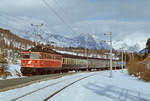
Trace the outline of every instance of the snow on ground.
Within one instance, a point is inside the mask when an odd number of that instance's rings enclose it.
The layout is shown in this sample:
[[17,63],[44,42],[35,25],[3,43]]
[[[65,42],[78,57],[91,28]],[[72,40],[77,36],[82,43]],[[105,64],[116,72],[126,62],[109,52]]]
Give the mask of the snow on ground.
[[122,73],[120,72],[122,71],[113,71],[113,77],[111,78],[109,78],[109,72],[99,72],[99,74],[85,79],[64,90],[49,100],[52,101],[150,101],[150,83],[145,82],[137,79],[137,78],[129,76],[126,70]]
[[77,55],[77,53],[67,51],[63,51],[54,49],[53,50],[59,53],[66,54]]
[[[46,97],[45,96],[47,97],[56,90],[61,89],[61,87],[62,87],[67,84],[73,82],[75,80],[87,75],[92,74],[94,73],[78,73],[78,74],[67,76],[61,77],[63,78],[48,80],[49,81],[44,81],[33,84],[22,88],[18,88],[16,89],[3,92],[0,92],[0,101],[2,100],[3,101],[10,101],[16,98],[17,97],[21,96],[25,94],[34,90],[36,90],[44,87],[51,84],[56,83],[63,80],[65,81],[63,82],[53,86],[51,86],[39,91],[27,96],[27,97],[20,99],[20,101],[44,101],[42,100]],[[70,78],[72,79],[69,79]]]
[[20,67],[21,69],[20,64],[11,64],[7,66],[9,66],[8,72],[9,71],[12,75],[12,77],[7,77],[10,78],[18,78],[17,73],[16,75],[16,71],[20,73],[21,75]]
[[[6,79],[20,78],[17,74],[17,72],[22,75],[20,76],[23,77],[20,70],[21,66],[20,68],[20,62],[16,63],[18,64],[11,64],[13,63],[9,64],[8,65],[8,70],[6,70],[12,74],[12,76],[8,76]],[[0,76],[0,80],[4,80],[1,78]]]
[[[123,73],[119,70],[115,71],[113,71],[113,77],[109,79],[109,71],[104,71],[96,72],[96,75],[90,77],[82,80],[65,89],[58,94],[51,98],[49,101],[150,101],[150,83],[148,83],[131,76],[130,77],[125,69]],[[33,84],[22,88],[18,88],[16,89],[3,92],[0,93],[0,100],[9,101],[30,91],[35,90],[50,84],[55,83],[59,81],[67,79],[65,82],[46,88],[30,95],[24,98],[20,99],[20,101],[36,101],[34,100],[42,101],[44,97],[45,98],[48,97],[51,93],[57,90],[71,82],[84,76],[90,75],[94,73],[95,72],[90,72],[92,73],[79,73],[74,75],[62,77],[62,78],[45,81]],[[73,77],[77,77],[73,79],[68,79]]]

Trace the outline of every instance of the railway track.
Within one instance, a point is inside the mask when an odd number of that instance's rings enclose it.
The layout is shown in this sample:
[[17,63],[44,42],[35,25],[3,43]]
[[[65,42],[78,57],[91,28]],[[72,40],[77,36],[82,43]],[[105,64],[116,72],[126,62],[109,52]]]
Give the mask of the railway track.
[[20,100],[18,101],[24,100],[25,97],[27,99],[31,97],[29,96],[34,96],[34,94],[41,94],[39,92],[43,90],[49,89],[51,91],[53,90],[50,88],[54,88],[52,87],[56,88],[53,86],[59,86],[60,84],[60,86],[65,82],[66,85],[65,85],[61,87],[56,90],[55,90],[49,94],[49,92],[47,96],[42,98],[42,101],[44,98],[44,101],[47,101],[48,100],[57,94],[62,91],[66,88],[67,88],[75,83],[80,81],[91,76],[96,75],[96,73],[88,75],[85,76],[81,75],[79,75],[69,78],[55,82],[45,86],[29,92],[17,97],[12,99],[11,101],[16,101]]
[[0,80],[0,92],[6,91],[12,89],[23,87],[34,83],[43,81],[53,79],[59,78],[64,76],[69,75],[76,74],[74,73],[65,73],[61,74],[55,74],[45,75],[33,76],[21,78],[13,79],[4,80]]
[[92,75],[88,76],[87,76],[79,79],[69,84],[58,90],[43,100],[43,101],[47,101],[54,96],[64,90],[64,89],[69,87],[77,82],[81,81],[82,80],[91,76],[94,76]]

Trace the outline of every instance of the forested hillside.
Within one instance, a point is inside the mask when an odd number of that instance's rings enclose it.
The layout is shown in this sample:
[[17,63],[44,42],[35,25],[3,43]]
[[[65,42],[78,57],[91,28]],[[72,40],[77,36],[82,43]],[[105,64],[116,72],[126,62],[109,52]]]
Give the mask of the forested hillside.
[[0,62],[4,62],[4,60],[8,60],[9,57],[9,60],[14,60],[14,58],[18,58],[19,55],[21,50],[23,49],[27,49],[34,45],[34,43],[32,41],[28,40],[26,40],[17,36],[11,32],[11,31],[0,28]]

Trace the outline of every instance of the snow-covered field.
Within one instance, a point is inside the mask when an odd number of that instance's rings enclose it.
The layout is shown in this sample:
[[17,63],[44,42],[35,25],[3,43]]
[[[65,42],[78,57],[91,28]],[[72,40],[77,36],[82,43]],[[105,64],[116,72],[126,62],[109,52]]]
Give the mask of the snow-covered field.
[[126,70],[125,69],[123,73],[120,72],[122,71],[113,71],[113,77],[111,78],[109,78],[109,74],[107,70],[107,72],[99,72],[99,74],[88,78],[81,81],[66,89],[57,95],[53,97],[50,101],[89,101],[150,101],[150,83],[147,83],[143,81],[137,79],[137,78],[129,76]]
[[0,101],[9,101],[15,98],[25,94],[34,90],[36,90],[51,84],[64,80],[63,82],[59,83],[38,91],[31,94],[20,99],[17,100],[22,101],[36,101],[34,100],[41,101],[47,97],[57,90],[62,88],[64,86],[82,77],[93,74],[97,74],[95,75],[87,78],[80,81],[65,89],[56,95],[52,97],[49,101],[150,101],[150,83],[145,82],[134,77],[129,76],[126,70],[125,69],[123,73],[119,70],[115,71],[113,71],[113,77],[109,79],[109,71],[94,72],[86,73],[81,73],[69,76],[62,77],[62,78],[45,81],[33,84],[22,88],[18,88],[16,89],[3,92],[0,93]]

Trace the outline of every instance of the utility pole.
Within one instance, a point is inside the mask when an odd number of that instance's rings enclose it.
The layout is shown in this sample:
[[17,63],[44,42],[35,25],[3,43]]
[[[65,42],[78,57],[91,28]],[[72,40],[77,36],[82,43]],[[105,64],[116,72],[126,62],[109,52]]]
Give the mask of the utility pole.
[[37,46],[38,42],[38,33],[39,27],[43,26],[43,24],[31,24],[31,26],[34,26],[36,30],[35,35],[35,43]]
[[132,56],[134,62],[134,52],[132,50]]
[[130,59],[130,64],[132,60],[132,52],[129,53]]
[[127,51],[126,50],[124,56],[125,54],[125,66],[126,68],[126,64],[127,58],[126,60],[127,55]]
[[88,37],[86,35],[85,43],[86,41],[85,52],[85,56],[87,59],[87,69],[88,67]]
[[110,37],[110,42],[109,40],[110,44],[110,78],[112,78],[112,32],[109,33],[111,34],[105,34],[104,32],[104,35],[109,35]]
[[122,58],[121,61],[122,59],[121,65],[122,73],[123,71],[123,63],[124,65],[123,58],[123,48],[120,48],[120,50],[122,54]]

